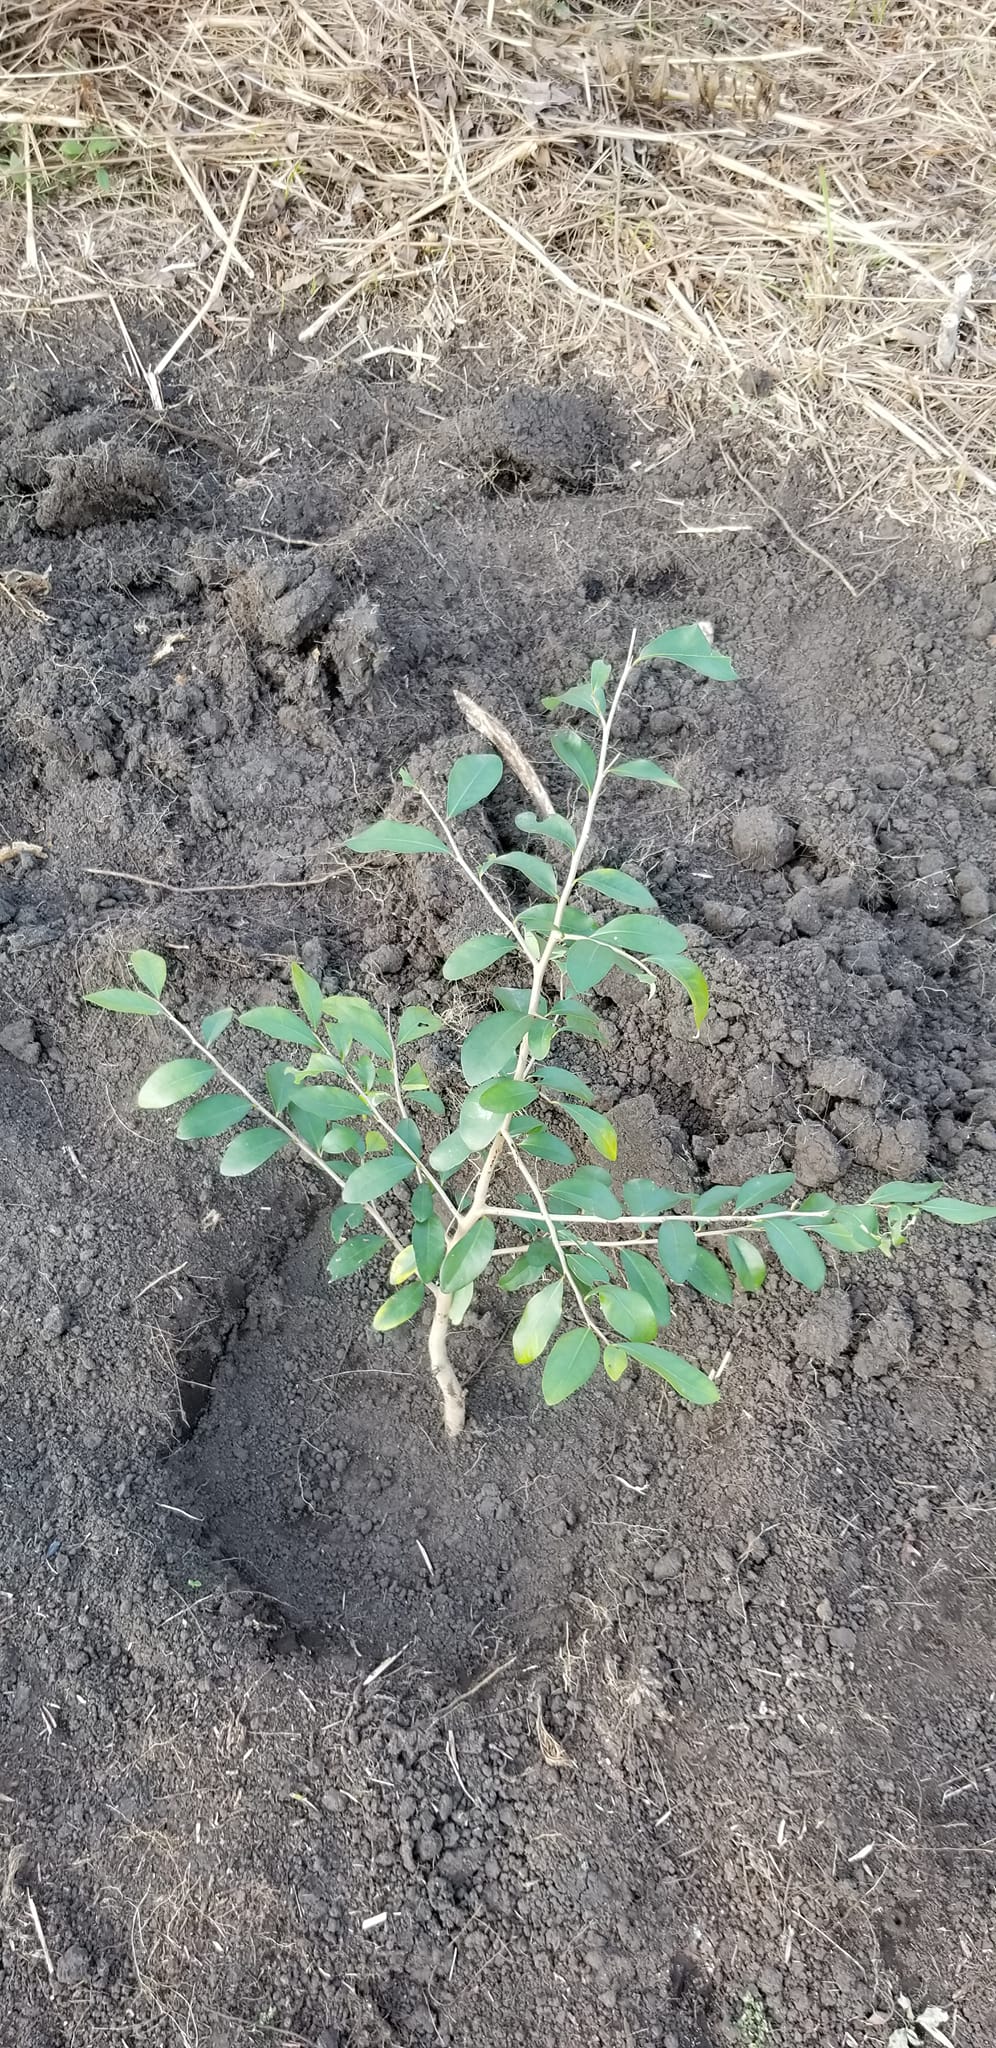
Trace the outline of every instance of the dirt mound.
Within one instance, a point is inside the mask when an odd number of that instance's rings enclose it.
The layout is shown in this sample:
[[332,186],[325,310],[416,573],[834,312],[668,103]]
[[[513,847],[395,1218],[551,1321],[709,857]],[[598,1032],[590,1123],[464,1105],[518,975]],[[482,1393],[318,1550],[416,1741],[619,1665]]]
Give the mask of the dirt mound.
[[[280,1163],[234,1183],[133,1108],[136,1081],[160,1050],[155,1028],[97,1017],[81,1000],[138,943],[165,953],[182,1006],[279,998],[295,956],[325,983],[403,1001],[440,1001],[439,970],[467,903],[405,862],[343,866],[342,833],[385,807],[406,758],[438,778],[467,737],[453,691],[468,691],[515,730],[565,804],[568,778],[544,745],[539,696],[668,622],[710,617],[741,678],[729,686],[650,667],[622,715],[621,738],[668,761],[683,791],[628,784],[593,853],[626,859],[689,933],[714,995],[699,1039],[684,1004],[609,986],[610,1049],[589,1075],[625,1134],[627,1167],[693,1187],[792,1162],[803,1184],[854,1190],[928,1169],[982,1199],[996,1186],[996,1058],[992,1005],[996,733],[993,647],[972,630],[996,557],[959,568],[850,528],[790,479],[776,507],[833,565],[804,554],[711,449],[655,441],[585,388],[469,394],[462,366],[426,390],[385,377],[324,382],[276,343],[251,379],[219,357],[189,403],[156,418],[102,365],[12,374],[0,495],[3,832],[43,846],[0,867],[0,1137],[5,1567],[0,1622],[0,1781],[11,1846],[0,1989],[20,2047],[207,2039],[217,2048],[642,2040],[666,2048],[863,2038],[935,2004],[958,2041],[988,2040],[996,2021],[985,1899],[993,1828],[991,1669],[996,1358],[992,1242],[930,1228],[893,1264],[853,1261],[815,1305],[784,1279],[730,1313],[682,1305],[681,1348],[724,1371],[720,1408],[695,1414],[629,1380],[548,1414],[507,1355],[505,1299],[490,1295],[458,1338],[473,1424],[455,1457],[442,1451],[428,1378],[409,1332],[370,1337],[371,1279],[326,1291],[323,1203],[302,1169]],[[513,841],[511,780],[479,814],[481,856]],[[52,571],[45,596],[26,607],[4,575]],[[446,1094],[460,1045],[457,1013],[434,1078]]]

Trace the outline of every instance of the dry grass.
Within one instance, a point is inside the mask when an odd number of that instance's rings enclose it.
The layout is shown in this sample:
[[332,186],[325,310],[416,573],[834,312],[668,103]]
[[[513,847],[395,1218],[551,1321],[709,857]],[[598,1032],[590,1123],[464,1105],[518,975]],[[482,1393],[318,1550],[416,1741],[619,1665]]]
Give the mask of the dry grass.
[[[354,359],[391,345],[421,368],[451,339],[502,339],[504,360],[578,362],[626,382],[692,425],[746,420],[780,460],[802,450],[824,463],[836,492],[900,513],[983,521],[996,489],[994,380],[996,0],[825,0],[710,11],[689,2],[611,8],[578,0],[454,0],[130,0],[118,9],[108,0],[8,0],[0,66],[0,160],[15,159],[0,249],[6,304],[22,313],[90,297],[167,312],[178,333],[201,311],[223,266],[224,282],[185,346],[202,349],[255,307],[295,313],[302,354]],[[940,321],[965,270],[974,290],[952,370],[934,364]],[[66,168],[59,145],[113,138],[115,153]]]

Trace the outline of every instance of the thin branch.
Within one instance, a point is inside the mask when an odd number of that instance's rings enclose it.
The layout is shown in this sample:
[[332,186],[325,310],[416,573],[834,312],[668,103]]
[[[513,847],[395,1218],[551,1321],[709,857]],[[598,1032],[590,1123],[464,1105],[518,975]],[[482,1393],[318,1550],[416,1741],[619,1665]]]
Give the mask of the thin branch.
[[600,1334],[588,1312],[583,1296],[568,1266],[566,1255],[559,1238],[539,1183],[530,1172],[509,1134],[503,1131],[502,1136],[517,1169],[536,1200],[538,1211],[546,1227],[548,1235],[556,1253],[564,1278],[573,1292],[584,1320],[596,1335]]
[[482,878],[466,859],[446,820],[424,790],[418,788],[417,792],[444,834],[457,863],[482,896],[492,912],[504,926],[528,960],[531,968],[536,964],[529,950],[522,933],[514,921],[503,909],[489,891]]

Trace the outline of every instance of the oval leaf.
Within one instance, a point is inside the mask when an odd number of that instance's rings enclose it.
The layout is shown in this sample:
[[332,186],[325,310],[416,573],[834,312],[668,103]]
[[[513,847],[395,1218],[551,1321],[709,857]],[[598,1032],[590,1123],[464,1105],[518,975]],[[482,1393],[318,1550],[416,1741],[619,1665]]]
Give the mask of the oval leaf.
[[689,1285],[704,1297],[727,1306],[733,1300],[733,1283],[729,1272],[714,1252],[699,1244],[686,1278]]
[[343,1189],[343,1199],[350,1203],[365,1203],[377,1200],[396,1186],[414,1171],[414,1162],[406,1153],[392,1152],[387,1155],[368,1159],[349,1175]]
[[718,1386],[698,1368],[676,1354],[656,1346],[633,1343],[628,1347],[634,1357],[665,1380],[685,1399],[695,1405],[713,1405],[720,1399]]
[[655,762],[646,758],[633,758],[612,766],[609,772],[616,777],[631,779],[676,789],[682,786]]
[[402,854],[446,854],[448,849],[444,841],[426,827],[395,820],[385,819],[347,838],[345,844],[351,850],[361,853],[384,852]]
[[656,1336],[658,1326],[656,1316],[649,1300],[643,1292],[629,1290],[613,1284],[598,1289],[598,1299],[604,1315],[612,1328],[625,1338],[649,1342]]
[[488,1111],[499,1112],[502,1117],[524,1109],[533,1102],[538,1092],[536,1087],[526,1082],[502,1077],[481,1088],[479,1098],[482,1108]]
[[476,1280],[489,1264],[495,1243],[495,1227],[490,1217],[483,1217],[473,1224],[463,1237],[450,1247],[443,1260],[440,1270],[440,1285],[444,1291],[452,1293]]
[[167,969],[165,960],[160,956],[146,950],[138,950],[129,955],[129,965],[136,978],[155,997],[161,996],[166,981]]
[[568,820],[554,812],[540,819],[532,811],[516,813],[515,822],[518,829],[531,835],[546,838],[574,850],[577,844],[577,836],[573,827]]
[[471,938],[458,945],[445,961],[442,968],[443,979],[455,981],[483,971],[516,949],[515,940],[495,934],[483,934]]
[[588,888],[612,901],[650,911],[657,909],[655,899],[645,885],[622,871],[610,868],[596,867],[581,875],[578,881]]
[[142,1085],[136,1098],[138,1107],[144,1109],[159,1109],[185,1100],[202,1089],[214,1076],[215,1070],[211,1063],[193,1058],[180,1058],[164,1064],[153,1071]]
[[629,1249],[623,1249],[620,1253],[620,1261],[629,1285],[646,1296],[656,1316],[658,1328],[664,1327],[669,1323],[671,1314],[671,1301],[666,1282],[651,1261],[639,1253]]
[[690,998],[696,1029],[700,1028],[707,1014],[709,1006],[709,991],[704,975],[695,962],[685,956],[673,956],[659,963],[667,975],[681,985]]
[[201,1039],[205,1046],[211,1046],[234,1019],[235,1011],[229,1007],[223,1007],[216,1011],[208,1014],[202,1018],[200,1028]]
[[453,765],[447,782],[446,815],[448,819],[455,818],[482,801],[491,793],[501,779],[504,765],[500,757],[492,752],[461,756]]
[[496,857],[486,864],[487,868],[498,866],[509,867],[522,875],[543,893],[555,900],[560,892],[554,868],[539,856],[527,853],[514,852]]
[[328,1262],[326,1270],[329,1280],[333,1282],[347,1277],[358,1271],[387,1247],[387,1240],[381,1236],[371,1233],[361,1233],[343,1241],[334,1252]]
[[613,1162],[617,1159],[618,1143],[616,1131],[608,1119],[597,1111],[586,1106],[564,1103],[563,1111],[584,1133],[595,1150],[603,1157]]
[[438,1216],[433,1211],[428,1217],[413,1224],[412,1243],[418,1277],[427,1284],[436,1278],[446,1250],[446,1240],[444,1227]]
[[258,1169],[290,1140],[274,1129],[264,1126],[255,1126],[248,1131],[240,1133],[230,1141],[221,1157],[219,1169],[223,1177],[240,1177]]
[[444,1028],[442,1020],[426,1007],[421,1005],[414,1005],[405,1008],[399,1021],[397,1033],[397,1045],[399,1049],[431,1035],[435,1035]]
[[389,1331],[412,1319],[422,1307],[425,1297],[425,1287],[420,1281],[416,1280],[403,1287],[379,1306],[372,1320],[372,1327],[379,1332]]
[[812,1239],[799,1224],[784,1219],[764,1224],[764,1234],[785,1271],[810,1291],[815,1292],[821,1288],[826,1278],[826,1268],[822,1255]]
[[556,1340],[547,1358],[542,1375],[542,1391],[544,1400],[548,1406],[557,1405],[586,1383],[593,1375],[599,1362],[600,1346],[595,1332],[587,1327],[566,1332]]
[[699,1247],[695,1233],[687,1222],[669,1220],[661,1224],[658,1234],[658,1250],[661,1262],[671,1279],[678,1285],[687,1281],[692,1270]]
[[278,1042],[285,1042],[321,1048],[321,1042],[308,1022],[291,1010],[278,1005],[253,1007],[240,1015],[239,1022],[245,1027],[256,1031]]
[[944,1197],[939,1197],[926,1202],[925,1207],[928,1213],[953,1224],[964,1225],[972,1225],[996,1217],[996,1205],[979,1205],[967,1201]]
[[597,759],[590,745],[581,735],[569,728],[553,735],[552,741],[553,749],[563,763],[573,771],[588,792],[592,791],[598,770]]
[[734,1274],[744,1291],[749,1293],[758,1291],[763,1285],[766,1275],[766,1268],[764,1260],[756,1245],[748,1239],[733,1235],[727,1239],[727,1251]]
[[111,1011],[125,1014],[148,1015],[160,1015],[160,1003],[150,996],[133,990],[110,988],[86,993],[85,1000],[95,1006]]
[[741,1212],[762,1202],[776,1201],[793,1188],[795,1177],[793,1172],[782,1172],[756,1175],[746,1181],[739,1189],[734,1206],[735,1211]]
[[699,622],[663,632],[641,649],[637,658],[641,662],[656,659],[666,659],[688,668],[701,675],[715,680],[736,681],[736,675],[729,658],[715,650],[710,639]]
[[296,961],[291,964],[290,972],[292,985],[299,1004],[313,1030],[317,1031],[321,1023],[323,1000],[323,993],[317,981]]
[[183,1141],[191,1141],[222,1134],[242,1122],[250,1112],[251,1105],[243,1098],[232,1093],[225,1092],[209,1096],[186,1111],[177,1126],[176,1137]]
[[514,1061],[520,1043],[526,1032],[526,1023],[522,1015],[513,1011],[497,1013],[486,1017],[471,1029],[461,1047],[461,1066],[465,1078],[472,1087],[499,1075],[504,1067]]
[[611,1381],[616,1382],[622,1377],[628,1366],[628,1353],[624,1347],[615,1345],[606,1345],[603,1350],[602,1357],[603,1366]]
[[542,1288],[529,1301],[513,1333],[512,1344],[513,1354],[518,1364],[530,1365],[542,1354],[561,1320],[564,1282],[562,1278]]

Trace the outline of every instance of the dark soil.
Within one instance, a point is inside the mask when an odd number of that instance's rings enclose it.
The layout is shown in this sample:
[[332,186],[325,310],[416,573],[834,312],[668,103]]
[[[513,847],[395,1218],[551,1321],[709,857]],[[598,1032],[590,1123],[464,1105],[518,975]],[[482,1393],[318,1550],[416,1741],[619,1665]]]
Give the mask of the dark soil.
[[[610,994],[611,1058],[592,1074],[625,1135],[628,1169],[699,1184],[793,1159],[804,1183],[850,1190],[931,1170],[974,1199],[996,1187],[994,590],[996,553],[945,563],[885,529],[861,535],[793,479],[763,490],[860,593],[801,550],[712,448],[624,418],[594,390],[483,391],[472,353],[421,388],[388,375],[327,379],[274,336],[250,376],[246,353],[219,356],[155,418],[114,360],[56,339],[6,349],[0,453],[0,838],[44,847],[0,866],[0,1091],[3,1569],[0,1573],[0,2036],[4,2048],[397,2048],[397,2044],[698,2048],[877,2043],[929,2005],[959,2048],[996,2036],[994,1682],[996,1355],[993,1237],[927,1227],[894,1263],[853,1262],[816,1303],[784,1279],[730,1312],[683,1308],[680,1348],[724,1373],[718,1409],[687,1412],[644,1380],[603,1387],[550,1414],[504,1344],[509,1303],[493,1294],[458,1339],[473,1422],[455,1452],[445,1450],[415,1331],[370,1337],[373,1276],[328,1291],[323,1191],[282,1159],[245,1181],[219,1181],[212,1147],[176,1146],[168,1119],[135,1115],[136,1083],[169,1048],[154,1026],[98,1015],[81,1000],[139,944],[164,952],[183,1013],[279,997],[295,955],[325,982],[391,1000],[445,1000],[437,969],[469,909],[435,865],[369,863],[343,874],[338,840],[389,801],[392,771],[417,750],[431,774],[468,745],[454,687],[491,706],[568,796],[544,745],[539,695],[663,625],[708,616],[741,675],[733,687],[647,670],[625,715],[625,739],[676,768],[684,796],[629,784],[602,847],[644,873],[709,973],[714,1009],[696,1041],[684,1002]],[[505,846],[518,796],[508,778],[473,829]]]

